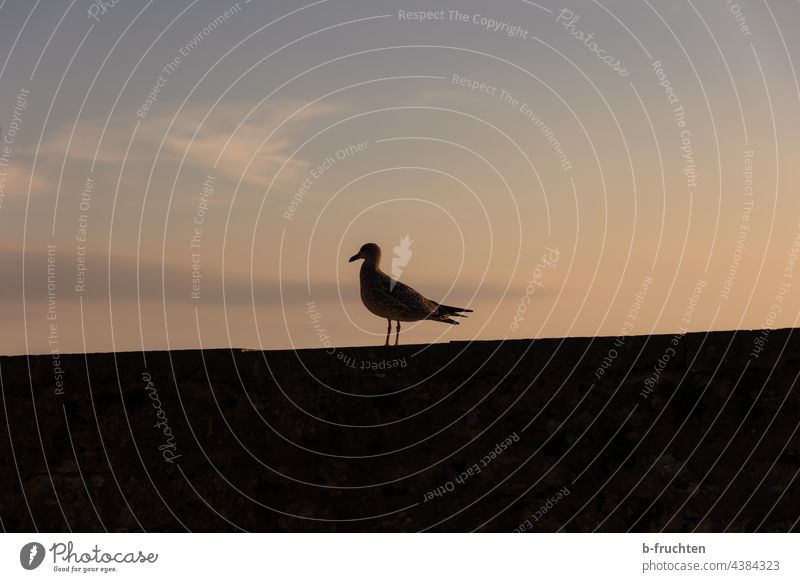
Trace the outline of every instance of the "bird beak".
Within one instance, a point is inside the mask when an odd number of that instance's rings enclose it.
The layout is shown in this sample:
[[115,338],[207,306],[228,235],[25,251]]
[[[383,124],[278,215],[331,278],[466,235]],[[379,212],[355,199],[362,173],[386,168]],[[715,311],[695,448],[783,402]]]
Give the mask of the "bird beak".
[[353,262],[359,259],[360,257],[358,253],[350,258],[348,262]]

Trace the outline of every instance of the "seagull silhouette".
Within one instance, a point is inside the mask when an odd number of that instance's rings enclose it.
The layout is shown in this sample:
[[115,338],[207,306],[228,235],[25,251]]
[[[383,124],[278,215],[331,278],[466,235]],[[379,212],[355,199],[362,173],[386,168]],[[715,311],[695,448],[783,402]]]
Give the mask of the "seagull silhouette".
[[460,324],[451,317],[466,317],[465,313],[472,313],[470,309],[447,306],[428,299],[412,288],[392,278],[380,269],[381,249],[377,244],[367,243],[362,246],[358,253],[350,258],[349,263],[363,258],[363,263],[360,270],[360,292],[362,301],[369,311],[388,320],[386,343],[388,347],[392,328],[392,321],[397,321],[395,346],[399,344],[400,322],[420,321],[425,319],[456,325]]

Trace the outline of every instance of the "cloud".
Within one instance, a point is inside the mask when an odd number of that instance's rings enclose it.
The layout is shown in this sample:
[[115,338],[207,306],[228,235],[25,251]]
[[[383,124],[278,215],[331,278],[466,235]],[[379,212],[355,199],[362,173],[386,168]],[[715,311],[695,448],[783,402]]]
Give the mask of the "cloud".
[[[282,165],[286,164],[278,179],[285,180],[295,179],[310,164],[301,159],[287,160],[298,143],[297,136],[307,129],[307,123],[342,110],[340,106],[333,104],[316,104],[304,108],[305,102],[284,100],[271,102],[258,108],[244,121],[244,117],[252,107],[252,103],[230,102],[221,104],[209,113],[209,104],[197,103],[185,106],[173,121],[172,114],[149,114],[143,119],[124,113],[116,113],[108,122],[103,118],[80,119],[73,134],[73,123],[66,123],[48,133],[38,150],[31,148],[25,151],[26,155],[61,163],[66,155],[68,161],[93,162],[97,164],[151,164],[157,159],[159,163],[179,163],[186,155],[185,162],[206,172],[226,175],[230,178],[261,186],[268,184]],[[262,143],[283,121],[287,122],[266,143]]]
[[[251,306],[254,300],[256,307],[278,307],[282,304],[288,308],[305,304],[309,297],[308,282],[304,279],[288,277],[279,278],[270,273],[256,275],[251,279],[247,274],[227,272],[223,280],[218,264],[201,267],[199,299],[191,300],[193,277],[191,261],[168,261],[164,263],[154,259],[116,252],[110,255],[90,252],[85,255],[86,285],[82,295],[85,302],[104,301],[141,301],[149,304],[165,302],[169,306],[191,302],[203,306]],[[4,283],[0,288],[0,303],[20,304],[22,300],[22,268],[24,263],[26,277],[25,298],[28,303],[46,302],[48,291],[48,255],[44,244],[23,250],[17,246],[0,245],[0,272],[4,272]],[[338,303],[340,299],[348,303],[359,302],[358,277],[356,272],[345,275],[339,282],[332,278],[311,280],[311,295],[317,303]],[[55,257],[55,291],[59,303],[77,299],[75,290],[77,265],[74,247],[57,250]],[[418,289],[433,298],[443,300],[450,284],[437,279],[417,284]],[[458,283],[456,293],[446,299],[451,303],[465,302],[478,283],[465,280]],[[482,296],[500,299],[506,285],[485,281],[479,286]],[[505,300],[516,300],[516,291],[513,286]]]
[[[193,278],[191,262],[160,262],[147,258],[121,253],[112,253],[110,257],[100,253],[86,253],[84,263],[86,267],[86,285],[82,295],[85,300],[107,300],[118,301],[139,299],[143,302],[185,303],[190,300]],[[282,300],[286,306],[305,304],[308,296],[308,286],[305,280],[257,275],[253,278],[239,274],[226,274],[224,279],[218,269],[209,268],[201,271],[198,305],[223,305],[223,286],[225,303],[232,305],[251,305],[254,297],[256,305],[280,306]],[[27,302],[33,303],[46,301],[48,290],[48,254],[43,245],[23,252],[21,248],[4,245],[0,247],[0,272],[4,272],[4,283],[0,288],[0,303],[20,303],[22,299],[22,268],[24,263],[26,277],[25,296]],[[55,253],[54,291],[59,301],[68,301],[77,297],[75,290],[77,266],[74,249]],[[312,294],[320,301],[337,300],[339,294],[335,280],[312,281]],[[339,285],[343,297],[354,297],[358,295],[357,280],[353,279]]]
[[32,180],[30,168],[17,162],[12,161],[7,167],[0,167],[0,192],[3,198],[9,197],[20,198],[27,195],[29,191],[36,194],[43,193],[54,192],[55,188],[55,184],[45,177],[45,173],[40,169],[38,169]]

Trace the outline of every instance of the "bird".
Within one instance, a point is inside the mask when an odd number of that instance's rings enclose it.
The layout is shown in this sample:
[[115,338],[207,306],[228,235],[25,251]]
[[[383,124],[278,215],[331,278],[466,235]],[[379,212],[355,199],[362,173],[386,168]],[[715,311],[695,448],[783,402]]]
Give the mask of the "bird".
[[464,313],[473,313],[471,309],[447,306],[426,298],[414,289],[392,278],[380,269],[381,255],[381,248],[376,243],[367,243],[362,246],[358,252],[350,258],[348,262],[363,260],[360,270],[360,293],[362,301],[367,309],[374,314],[389,320],[385,345],[388,347],[392,329],[392,321],[397,321],[395,345],[399,345],[400,321],[407,322],[430,320],[455,325],[460,325],[453,317],[467,317]]

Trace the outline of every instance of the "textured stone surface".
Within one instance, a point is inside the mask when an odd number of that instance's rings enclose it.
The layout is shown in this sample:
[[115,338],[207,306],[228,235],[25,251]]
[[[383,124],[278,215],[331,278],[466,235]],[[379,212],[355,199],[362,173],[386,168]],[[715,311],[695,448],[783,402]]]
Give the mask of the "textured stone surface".
[[[795,330],[771,330],[759,358],[750,356],[759,332],[719,332],[672,337],[580,338],[368,348],[268,352],[224,350],[72,355],[60,358],[66,384],[64,394],[56,394],[52,356],[1,358],[3,419],[6,427],[0,440],[0,518],[6,531],[184,531],[475,531],[556,531],[789,531],[800,518],[798,460],[800,341]],[[641,392],[658,367],[658,379],[646,399]],[[497,445],[515,433],[518,438],[492,454]],[[605,359],[609,366],[597,381],[596,372]],[[552,501],[565,487],[570,493]]]

